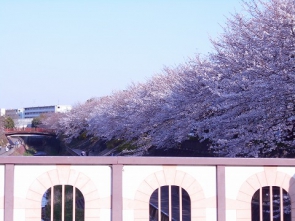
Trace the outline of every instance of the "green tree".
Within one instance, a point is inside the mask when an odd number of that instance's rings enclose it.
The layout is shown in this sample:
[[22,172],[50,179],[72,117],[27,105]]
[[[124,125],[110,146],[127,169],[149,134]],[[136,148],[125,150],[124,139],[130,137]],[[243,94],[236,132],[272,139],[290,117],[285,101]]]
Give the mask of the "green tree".
[[13,119],[11,117],[7,117],[5,118],[4,127],[6,129],[13,129],[15,125]]
[[41,117],[36,117],[34,118],[33,118],[32,122],[32,126],[33,128],[37,128],[38,126],[42,124]]
[[0,146],[3,146],[8,142],[4,132],[5,119],[4,116],[0,116]]
[[4,127],[5,123],[5,118],[2,116],[0,116],[0,133],[3,132]]

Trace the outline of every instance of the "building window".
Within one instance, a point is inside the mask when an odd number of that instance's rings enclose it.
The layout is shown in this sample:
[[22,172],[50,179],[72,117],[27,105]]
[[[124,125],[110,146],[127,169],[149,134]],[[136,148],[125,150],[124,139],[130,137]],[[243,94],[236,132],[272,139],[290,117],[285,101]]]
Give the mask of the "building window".
[[57,185],[48,189],[44,194],[42,198],[42,206],[41,215],[42,221],[84,221],[84,210],[85,204],[83,195],[79,189],[74,187],[70,185]]
[[252,198],[251,206],[252,212],[252,221],[291,221],[291,200],[289,195],[287,191],[280,187],[276,186],[265,186],[256,191]]
[[159,188],[154,191],[150,198],[150,207],[149,209],[150,221],[191,221],[191,203],[190,198],[187,192],[182,188],[178,186],[171,185],[163,186]]

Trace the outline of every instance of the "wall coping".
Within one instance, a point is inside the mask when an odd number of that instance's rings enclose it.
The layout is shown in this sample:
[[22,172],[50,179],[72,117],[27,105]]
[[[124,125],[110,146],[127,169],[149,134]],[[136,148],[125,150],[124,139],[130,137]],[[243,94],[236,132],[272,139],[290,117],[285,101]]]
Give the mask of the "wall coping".
[[118,157],[114,156],[106,157],[82,156],[4,156],[0,158],[0,164],[28,165],[185,165],[190,166],[188,165],[198,166],[196,165],[205,166],[287,166],[295,166],[295,159],[287,158],[214,158],[184,157]]

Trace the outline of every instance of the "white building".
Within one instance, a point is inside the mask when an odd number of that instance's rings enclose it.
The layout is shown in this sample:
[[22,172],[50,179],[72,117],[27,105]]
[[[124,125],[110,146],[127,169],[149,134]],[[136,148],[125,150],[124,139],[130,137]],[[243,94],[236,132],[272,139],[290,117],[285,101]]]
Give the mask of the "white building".
[[5,109],[4,108],[0,108],[0,116],[4,116],[5,114]]
[[21,108],[17,109],[3,109],[3,115],[10,117],[13,119],[20,119],[24,118],[23,114],[24,110],[24,108]]
[[30,127],[32,122],[33,118],[38,117],[42,114],[51,113],[63,113],[71,110],[73,106],[67,105],[53,105],[49,106],[45,106],[29,107],[14,109],[7,109],[1,108],[0,111],[1,115],[0,116],[7,116],[11,117],[14,121],[15,125],[15,127],[21,128],[22,127]]
[[32,107],[28,107],[24,108],[23,114],[23,118],[34,118],[40,116],[41,114],[52,113],[63,113],[71,110],[72,108],[72,106],[68,105],[54,105],[50,106],[44,106]]

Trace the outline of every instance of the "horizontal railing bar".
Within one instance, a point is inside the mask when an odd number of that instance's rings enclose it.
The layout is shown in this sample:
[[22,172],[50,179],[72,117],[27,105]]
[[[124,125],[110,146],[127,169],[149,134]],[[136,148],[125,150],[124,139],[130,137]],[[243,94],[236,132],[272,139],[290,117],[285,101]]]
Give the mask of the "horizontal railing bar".
[[281,158],[209,158],[187,157],[112,157],[114,156],[106,157],[82,156],[4,156],[0,158],[0,164],[33,165],[46,165],[50,164],[61,165],[113,165],[117,164],[128,165],[191,165],[214,166],[221,166],[219,165],[228,166],[295,166],[295,159]]

